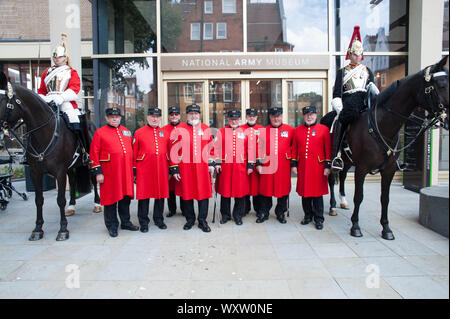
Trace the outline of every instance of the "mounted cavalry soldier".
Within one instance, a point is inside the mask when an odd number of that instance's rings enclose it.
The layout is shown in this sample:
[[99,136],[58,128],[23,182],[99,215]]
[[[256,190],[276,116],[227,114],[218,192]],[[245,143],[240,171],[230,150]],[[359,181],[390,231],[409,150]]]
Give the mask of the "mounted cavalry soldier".
[[341,156],[342,141],[345,131],[350,123],[359,118],[361,111],[367,107],[367,101],[368,92],[376,96],[379,92],[374,82],[374,76],[371,70],[366,66],[360,63],[364,58],[359,26],[355,26],[351,41],[347,51],[346,60],[350,59],[350,63],[343,68],[337,71],[331,104],[337,114],[338,120],[335,120],[335,126],[333,144],[333,153],[332,170],[343,170],[343,162]]
[[78,96],[80,89],[80,78],[76,70],[71,67],[70,59],[65,40],[66,34],[62,33],[62,44],[56,47],[52,54],[54,65],[44,71],[41,77],[41,81],[38,93],[41,98],[48,103],[52,102],[59,106],[61,111],[68,117],[68,128],[75,132],[81,144],[82,152],[82,159],[84,164],[89,164],[89,158],[88,156],[89,150],[88,126],[86,122],[80,123],[80,116],[82,115],[77,104]]

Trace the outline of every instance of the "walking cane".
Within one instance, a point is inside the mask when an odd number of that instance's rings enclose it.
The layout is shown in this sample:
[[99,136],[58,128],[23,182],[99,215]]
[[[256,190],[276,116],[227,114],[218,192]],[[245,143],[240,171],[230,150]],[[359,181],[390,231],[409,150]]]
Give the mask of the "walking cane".
[[214,173],[217,176],[214,179],[214,186],[215,196],[214,203],[213,218],[212,223],[215,223],[216,210],[217,198],[217,192],[216,185],[218,181],[219,174],[215,173],[217,172],[215,170]]

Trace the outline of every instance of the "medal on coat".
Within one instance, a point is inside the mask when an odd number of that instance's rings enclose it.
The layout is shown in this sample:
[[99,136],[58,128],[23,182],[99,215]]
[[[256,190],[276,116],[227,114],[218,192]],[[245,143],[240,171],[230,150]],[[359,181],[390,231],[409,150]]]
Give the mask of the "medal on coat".
[[316,131],[314,129],[312,132],[312,136],[315,136],[316,135]]
[[160,137],[164,137],[164,135],[163,131],[159,131],[159,135]]
[[260,131],[258,130],[254,130],[256,136],[259,136],[260,135]]
[[245,134],[241,132],[242,133],[238,133],[237,137],[240,139],[245,139]]
[[288,137],[288,132],[286,131],[281,131],[281,137]]
[[203,131],[200,129],[198,129],[198,135],[203,135]]
[[132,136],[130,131],[126,130],[122,130],[122,134],[125,136],[131,137]]

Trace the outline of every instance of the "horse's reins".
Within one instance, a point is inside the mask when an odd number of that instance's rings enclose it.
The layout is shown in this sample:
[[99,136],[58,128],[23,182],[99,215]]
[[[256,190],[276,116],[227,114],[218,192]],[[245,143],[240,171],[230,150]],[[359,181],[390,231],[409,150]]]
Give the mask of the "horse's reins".
[[[0,90],[0,95],[4,95],[8,98],[6,110],[5,114],[5,118],[3,121],[3,130],[8,132],[12,134],[17,141],[25,151],[25,152],[33,157],[38,159],[38,161],[43,161],[44,157],[49,153],[51,147],[55,145],[56,138],[58,137],[59,125],[59,105],[55,113],[47,103],[45,103],[49,108],[52,114],[47,122],[25,133],[20,137],[16,134],[15,130],[23,124],[23,122],[13,128],[8,128],[8,124],[7,124],[9,117],[15,106],[14,103],[14,98],[17,105],[21,108],[22,112],[24,111],[22,105],[21,101],[17,98],[15,98],[15,94],[13,90],[12,86],[8,81],[8,91]],[[44,127],[48,125],[53,119],[55,117],[55,128],[53,133],[52,138],[47,146],[44,151],[39,153],[32,145],[30,140],[28,139],[27,147],[22,141],[23,137],[31,136],[31,134]]]
[[[412,121],[421,126],[420,130],[415,136],[410,143],[399,149],[397,147],[399,144],[400,138],[398,135],[397,141],[394,148],[392,148],[382,135],[378,126],[377,115],[377,108],[378,104],[375,105],[374,110],[374,121],[372,120],[371,116],[372,112],[369,109],[368,116],[369,132],[377,141],[381,141],[380,146],[385,150],[385,160],[381,167],[384,167],[390,155],[395,155],[403,151],[408,148],[417,141],[417,140],[425,131],[434,126],[437,122],[445,120],[446,116],[444,107],[439,96],[438,96],[436,92],[432,97],[432,93],[435,92],[434,84],[429,85],[431,86],[426,87],[424,91],[427,102],[431,107],[432,110],[436,109],[435,104],[441,112],[440,116],[430,120],[427,118],[423,118],[413,115],[414,120],[410,117],[407,117],[395,111],[388,107],[385,107],[387,111],[407,121]],[[438,72],[434,74],[430,74],[431,67],[428,67],[425,72],[425,80],[428,84],[432,77],[447,75],[445,72]],[[434,95],[437,95],[437,103],[435,103]],[[372,124],[375,121],[375,125]],[[372,127],[375,126],[375,130]],[[398,165],[400,169],[400,165]]]

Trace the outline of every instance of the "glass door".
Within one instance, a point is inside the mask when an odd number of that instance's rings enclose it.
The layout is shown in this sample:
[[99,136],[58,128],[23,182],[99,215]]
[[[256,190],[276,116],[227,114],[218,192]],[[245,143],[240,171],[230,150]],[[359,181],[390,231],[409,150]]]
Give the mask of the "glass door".
[[287,85],[288,122],[288,124],[294,127],[301,125],[304,123],[302,112],[303,107],[312,105],[316,106],[319,122],[323,115],[324,87],[324,81],[319,79],[320,80],[290,80],[286,81]]
[[203,123],[205,119],[205,112],[203,92],[203,81],[197,82],[167,82],[167,107],[174,106],[179,106],[181,114],[181,122],[186,122],[186,108],[188,105],[195,104],[199,105],[201,108],[201,115],[203,118]]
[[209,90],[209,125],[210,127],[219,129],[227,125],[228,125],[227,114],[228,111],[234,109],[242,110],[241,93],[241,81],[223,80],[210,80],[208,84]]

